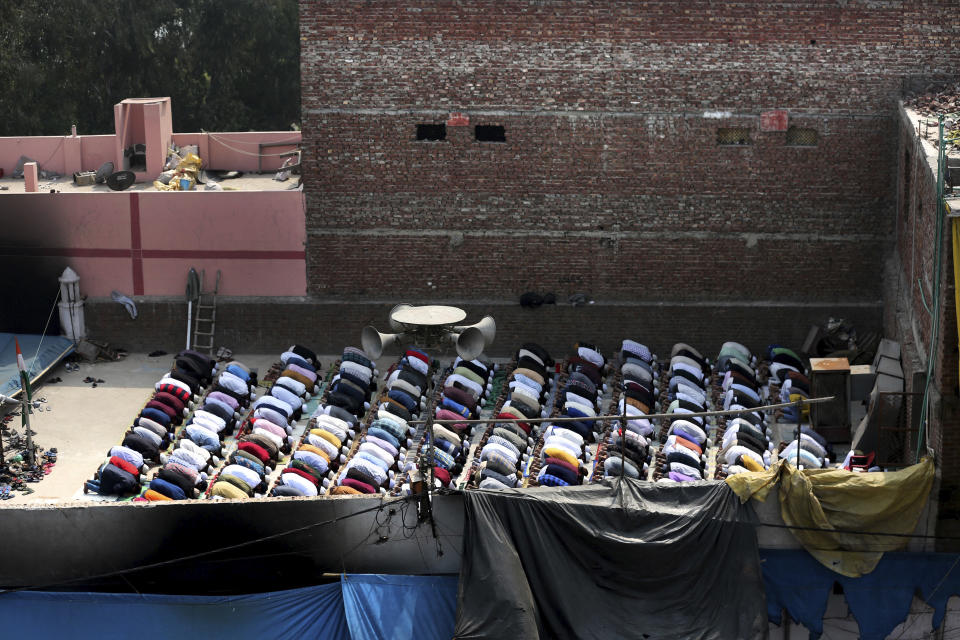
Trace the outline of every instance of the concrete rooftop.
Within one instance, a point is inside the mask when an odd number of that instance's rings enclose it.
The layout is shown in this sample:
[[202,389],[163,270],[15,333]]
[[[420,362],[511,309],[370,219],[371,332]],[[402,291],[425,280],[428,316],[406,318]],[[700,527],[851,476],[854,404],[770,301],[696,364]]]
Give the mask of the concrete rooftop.
[[[129,354],[126,358],[113,362],[81,363],[78,371],[68,372],[62,364],[48,374],[34,391],[34,400],[45,399],[41,404],[43,410],[34,410],[30,420],[35,440],[45,451],[55,446],[58,450],[58,459],[51,472],[42,482],[27,485],[36,492],[26,496],[19,492],[10,492],[14,497],[0,505],[73,501],[81,489],[84,481],[91,478],[111,447],[120,443],[124,434],[154,390],[154,385],[171,367],[174,354],[152,357],[142,354]],[[237,355],[235,359],[264,372],[279,359],[277,355]],[[95,387],[82,381],[88,377],[103,379],[104,383]],[[17,432],[23,434],[19,415],[10,424]],[[335,357],[327,356],[322,359],[325,364],[334,361]],[[60,377],[63,381],[52,385],[49,381]]]
[[[299,176],[293,175],[288,180],[281,182],[273,179],[275,172],[261,174],[253,173],[244,173],[241,177],[232,179],[219,181],[223,190],[250,191],[281,191],[297,188]],[[53,189],[65,193],[112,193],[111,189],[105,184],[97,184],[86,186],[77,186],[73,181],[72,176],[62,176],[55,179],[39,179],[39,193],[48,193]],[[0,179],[0,195],[8,193],[25,193],[25,180],[6,177]],[[124,191],[147,191],[156,192],[152,181],[136,183]],[[198,185],[197,191],[204,191],[204,185]]]
[[[54,447],[58,449],[57,461],[52,470],[41,482],[27,484],[35,492],[27,496],[18,491],[11,491],[11,499],[0,502],[0,508],[26,504],[39,505],[103,499],[92,495],[84,496],[82,486],[106,459],[107,451],[122,440],[124,434],[154,390],[154,385],[171,367],[174,354],[151,357],[141,353],[132,353],[121,360],[112,362],[80,363],[78,371],[68,371],[62,363],[49,373],[34,389],[34,400],[39,400],[42,408],[33,410],[31,421],[35,442],[45,451]],[[279,354],[235,354],[234,358],[263,374],[279,359]],[[775,441],[791,440],[795,425],[773,422]],[[396,355],[385,355],[377,361],[381,382],[385,372],[396,360]],[[711,446],[708,452],[708,478],[713,476],[717,447]],[[340,355],[319,355],[324,372]],[[858,403],[851,407],[855,424],[863,414],[863,407]],[[9,425],[22,435],[21,419],[17,415]],[[95,387],[82,381],[89,377],[104,380]],[[306,421],[301,419],[296,434],[301,433]],[[444,367],[453,356],[440,357]],[[595,454],[597,444],[589,447]]]

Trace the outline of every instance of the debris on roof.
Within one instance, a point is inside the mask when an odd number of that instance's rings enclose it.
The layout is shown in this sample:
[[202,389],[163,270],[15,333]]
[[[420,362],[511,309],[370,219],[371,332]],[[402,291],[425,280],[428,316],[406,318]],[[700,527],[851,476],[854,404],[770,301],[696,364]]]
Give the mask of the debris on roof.
[[911,97],[905,100],[905,106],[925,116],[941,114],[949,114],[960,112],[960,82],[938,90],[929,89],[925,93]]
[[200,173],[203,162],[195,152],[186,152],[180,157],[175,147],[171,147],[167,163],[168,168],[152,185],[159,191],[188,191],[193,189],[194,185],[203,182]]
[[936,146],[938,145],[938,115],[944,115],[944,138],[948,154],[960,153],[960,96],[960,82],[942,88],[938,90],[930,88],[924,93],[905,99],[904,106],[920,115],[919,134]]

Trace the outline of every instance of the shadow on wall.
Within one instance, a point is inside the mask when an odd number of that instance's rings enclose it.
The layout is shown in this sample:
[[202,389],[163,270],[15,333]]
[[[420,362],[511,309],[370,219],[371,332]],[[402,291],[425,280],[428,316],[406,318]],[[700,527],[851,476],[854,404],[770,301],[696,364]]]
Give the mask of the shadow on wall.
[[[3,301],[0,305],[0,332],[41,334],[59,291],[58,277],[67,265],[66,259],[53,257],[39,258],[29,258],[6,256],[0,256],[0,273],[2,273],[2,293]],[[54,308],[47,335],[60,335],[59,315]]]
[[[69,263],[69,259],[62,256],[36,256],[38,248],[54,246],[65,246],[66,233],[65,229],[44,225],[41,230],[36,227],[33,217],[11,207],[0,212],[0,287],[3,301],[0,305],[0,331],[19,333],[41,333],[53,306],[60,288],[58,278]],[[60,334],[58,314],[54,311],[48,334]]]

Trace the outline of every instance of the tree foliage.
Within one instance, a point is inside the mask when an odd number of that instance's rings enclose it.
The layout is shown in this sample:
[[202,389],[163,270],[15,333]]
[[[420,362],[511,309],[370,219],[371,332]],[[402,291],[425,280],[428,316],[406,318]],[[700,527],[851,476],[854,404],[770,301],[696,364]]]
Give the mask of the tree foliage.
[[113,105],[125,98],[170,96],[172,100],[174,130],[181,132],[201,131],[284,130],[299,122],[300,102],[298,13],[296,0],[110,0],[95,2],[86,0],[0,0],[0,136],[62,135],[75,123],[81,135],[113,132]]

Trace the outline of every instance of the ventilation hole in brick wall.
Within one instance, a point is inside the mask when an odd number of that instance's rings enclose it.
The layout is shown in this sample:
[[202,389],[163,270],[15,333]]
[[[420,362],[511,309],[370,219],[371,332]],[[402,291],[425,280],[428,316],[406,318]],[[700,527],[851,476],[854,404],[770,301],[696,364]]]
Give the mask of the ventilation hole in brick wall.
[[810,45],[816,45],[817,43],[816,39],[812,39],[809,41]]
[[476,141],[487,142],[506,142],[504,126],[490,125],[477,125],[475,128],[475,137]]
[[790,146],[817,146],[818,137],[816,129],[797,127],[792,126],[788,128],[786,135],[786,144]]
[[717,144],[724,146],[749,145],[752,143],[748,128],[717,128]]
[[446,124],[418,124],[416,130],[416,140],[421,141],[441,141],[446,140]]

